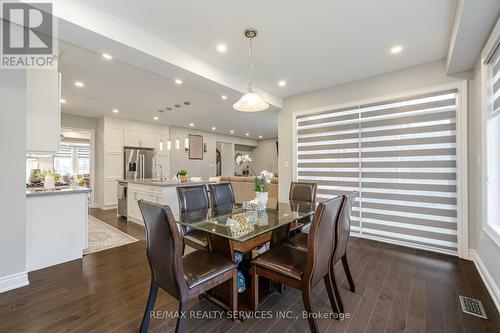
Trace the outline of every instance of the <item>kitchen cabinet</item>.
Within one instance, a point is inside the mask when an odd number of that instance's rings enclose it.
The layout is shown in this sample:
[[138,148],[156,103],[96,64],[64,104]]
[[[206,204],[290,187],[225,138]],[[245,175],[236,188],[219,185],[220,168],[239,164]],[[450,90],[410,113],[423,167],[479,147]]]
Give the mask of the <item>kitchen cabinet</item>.
[[117,205],[117,180],[105,180],[104,183],[104,205],[107,206],[113,206]]
[[129,147],[155,148],[155,139],[153,134],[149,132],[141,131],[130,129],[124,129],[124,145]]
[[[129,183],[127,190],[127,220],[143,225],[144,225],[143,219],[138,204],[139,200],[143,200],[155,203],[161,203],[162,201],[163,191],[161,187],[140,185],[134,184]],[[175,190],[175,187],[172,188]]]
[[60,97],[60,73],[53,70],[26,70],[26,123],[27,127],[26,136],[26,152],[32,153],[55,154],[59,149],[61,120]]
[[123,130],[121,128],[107,127],[106,126],[104,138],[105,136],[105,152],[110,153],[118,153],[123,152],[124,140],[123,134]]

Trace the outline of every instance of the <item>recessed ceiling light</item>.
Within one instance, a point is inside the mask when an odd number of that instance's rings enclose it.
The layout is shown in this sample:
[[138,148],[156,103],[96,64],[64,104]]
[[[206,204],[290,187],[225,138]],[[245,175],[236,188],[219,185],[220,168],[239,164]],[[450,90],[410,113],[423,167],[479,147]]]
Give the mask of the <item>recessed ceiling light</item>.
[[212,130],[216,130],[216,127],[212,127]]
[[175,83],[179,85],[183,83],[183,81],[179,79],[175,79]]
[[249,133],[245,133],[245,136],[249,136],[251,134]]
[[80,87],[84,87],[84,84],[82,82],[78,81],[77,81],[73,84],[76,86],[82,88]]
[[119,110],[117,109],[113,109],[112,112],[115,113],[119,113]]
[[227,51],[227,46],[224,44],[218,44],[217,47],[218,52],[223,53]]
[[171,111],[172,109],[172,107],[167,107],[166,109],[167,111]]
[[110,54],[104,53],[103,52],[102,57],[107,60],[112,60],[113,58]]
[[259,138],[262,139],[262,135],[259,135]]
[[186,105],[190,105],[191,103],[188,101],[186,101],[182,104]]
[[155,120],[159,120],[159,117],[156,116],[152,118]]
[[63,104],[67,103],[66,102],[66,100],[64,99],[60,99],[60,103]]
[[397,54],[401,52],[403,48],[401,47],[403,46],[398,45],[393,47],[390,50],[391,53],[393,54]]
[[280,80],[278,83],[279,86],[282,87],[286,86],[287,82],[283,80]]
[[222,95],[221,98],[221,99],[226,100],[227,98],[227,96],[226,95]]
[[180,108],[182,106],[178,104],[177,104],[173,106],[177,107],[175,108]]
[[159,109],[158,112],[160,113],[164,113],[164,110],[163,109]]
[[233,135],[234,131],[235,130],[230,130],[230,134],[231,132]]
[[194,123],[189,123],[190,128],[191,127],[194,127]]

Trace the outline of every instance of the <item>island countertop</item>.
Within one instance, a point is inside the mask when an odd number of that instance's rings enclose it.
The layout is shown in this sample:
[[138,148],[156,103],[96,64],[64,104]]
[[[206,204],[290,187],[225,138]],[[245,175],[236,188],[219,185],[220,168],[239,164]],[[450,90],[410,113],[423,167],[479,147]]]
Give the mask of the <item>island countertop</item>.
[[206,184],[210,184],[217,183],[214,181],[196,181],[180,182],[169,180],[163,181],[152,179],[128,179],[126,180],[121,180],[118,182],[123,182],[133,184],[162,187],[181,186],[197,185]]
[[53,195],[65,195],[70,194],[87,193],[91,191],[89,188],[82,187],[70,188],[72,187],[69,187],[65,188],[57,188],[53,190],[46,190],[42,188],[27,188],[26,191],[26,197],[46,196]]

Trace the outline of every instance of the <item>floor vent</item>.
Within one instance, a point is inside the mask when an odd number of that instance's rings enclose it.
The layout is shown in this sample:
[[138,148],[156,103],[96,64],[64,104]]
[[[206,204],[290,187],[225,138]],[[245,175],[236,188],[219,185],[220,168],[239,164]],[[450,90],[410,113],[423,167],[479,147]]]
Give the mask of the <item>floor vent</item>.
[[477,316],[482,318],[487,319],[487,317],[481,301],[471,298],[459,295],[460,302],[461,306],[463,312],[466,313]]

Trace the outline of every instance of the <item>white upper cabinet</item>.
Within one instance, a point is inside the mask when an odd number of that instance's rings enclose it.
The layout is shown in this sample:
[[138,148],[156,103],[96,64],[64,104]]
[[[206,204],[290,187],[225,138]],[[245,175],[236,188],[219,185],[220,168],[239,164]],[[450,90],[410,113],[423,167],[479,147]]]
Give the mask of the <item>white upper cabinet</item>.
[[59,150],[61,118],[60,101],[60,75],[57,71],[51,70],[27,70],[26,91],[26,114],[27,120],[26,151],[29,153],[47,153],[51,154],[55,153]]
[[155,143],[154,138],[154,134],[148,132],[129,129],[125,129],[124,134],[124,145],[128,147],[154,148]]
[[105,132],[105,152],[114,153],[122,152],[124,144],[123,131],[121,128],[106,127]]

